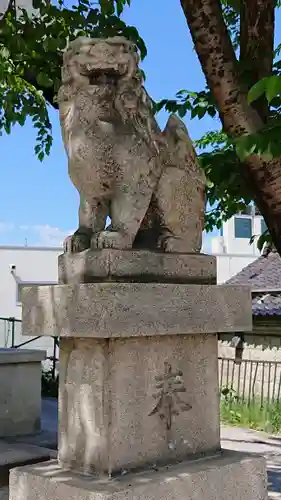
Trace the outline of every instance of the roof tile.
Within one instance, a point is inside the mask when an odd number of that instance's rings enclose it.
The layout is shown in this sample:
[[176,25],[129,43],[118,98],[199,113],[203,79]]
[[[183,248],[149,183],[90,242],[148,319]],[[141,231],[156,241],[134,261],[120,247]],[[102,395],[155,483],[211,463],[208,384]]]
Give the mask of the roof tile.
[[261,256],[243,269],[237,274],[231,278],[225,283],[232,284],[251,285],[253,290],[272,290],[280,288],[281,290],[281,258],[277,252],[272,252],[267,256]]

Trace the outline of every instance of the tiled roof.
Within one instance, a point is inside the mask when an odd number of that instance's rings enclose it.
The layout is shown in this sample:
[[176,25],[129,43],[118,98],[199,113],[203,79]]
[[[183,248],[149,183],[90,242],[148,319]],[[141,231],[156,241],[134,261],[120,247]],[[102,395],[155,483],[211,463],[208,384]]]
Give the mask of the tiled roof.
[[281,258],[278,253],[275,251],[268,254],[268,256],[261,256],[256,260],[247,266],[236,275],[226,282],[228,284],[233,284],[250,285],[252,288],[252,309],[255,316],[281,316]]
[[258,316],[277,316],[281,317],[281,292],[266,292],[258,293],[252,292],[252,307],[253,315]]
[[277,252],[272,252],[267,256],[261,256],[243,269],[237,274],[228,280],[226,284],[236,284],[251,285],[253,290],[270,290],[281,289],[281,258]]

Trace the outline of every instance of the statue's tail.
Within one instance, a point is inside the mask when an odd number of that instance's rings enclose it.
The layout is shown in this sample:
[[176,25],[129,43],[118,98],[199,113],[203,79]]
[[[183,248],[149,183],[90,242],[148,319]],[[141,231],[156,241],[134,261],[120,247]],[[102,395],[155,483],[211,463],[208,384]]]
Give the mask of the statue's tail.
[[172,114],[169,118],[163,133],[170,147],[169,148],[170,152],[173,156],[178,167],[188,170],[193,171],[195,175],[202,179],[202,184],[206,184],[205,174],[200,166],[195,149],[189,136],[187,128],[181,119],[176,115]]
[[[171,157],[173,163],[177,168],[185,170],[189,172],[193,180],[197,182],[197,186],[198,190],[201,194],[203,202],[202,206],[206,207],[206,186],[207,182],[205,174],[200,164],[194,147],[188,133],[187,127],[177,115],[171,114],[168,120],[165,128],[163,134],[168,144]],[[204,221],[205,212],[201,214]]]

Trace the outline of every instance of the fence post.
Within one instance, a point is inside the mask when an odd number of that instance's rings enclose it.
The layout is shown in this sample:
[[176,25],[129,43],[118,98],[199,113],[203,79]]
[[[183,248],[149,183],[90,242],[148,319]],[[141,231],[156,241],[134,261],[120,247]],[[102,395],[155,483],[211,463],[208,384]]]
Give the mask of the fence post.
[[15,319],[14,317],[10,317],[8,321],[11,323],[11,337],[12,335],[11,342],[11,347],[14,348],[15,344]]
[[56,365],[56,355],[57,341],[57,337],[53,337],[54,344],[53,351],[53,357],[52,374],[52,378],[55,379]]

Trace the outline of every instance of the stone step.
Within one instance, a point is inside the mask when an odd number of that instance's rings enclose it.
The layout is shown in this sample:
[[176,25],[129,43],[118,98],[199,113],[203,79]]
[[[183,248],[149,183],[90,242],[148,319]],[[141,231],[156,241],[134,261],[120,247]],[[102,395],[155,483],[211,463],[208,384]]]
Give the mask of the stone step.
[[56,457],[56,452],[49,449],[24,443],[17,443],[2,439],[0,442],[0,488],[8,486],[9,482],[9,471],[13,468],[25,465],[33,464],[49,460]]

